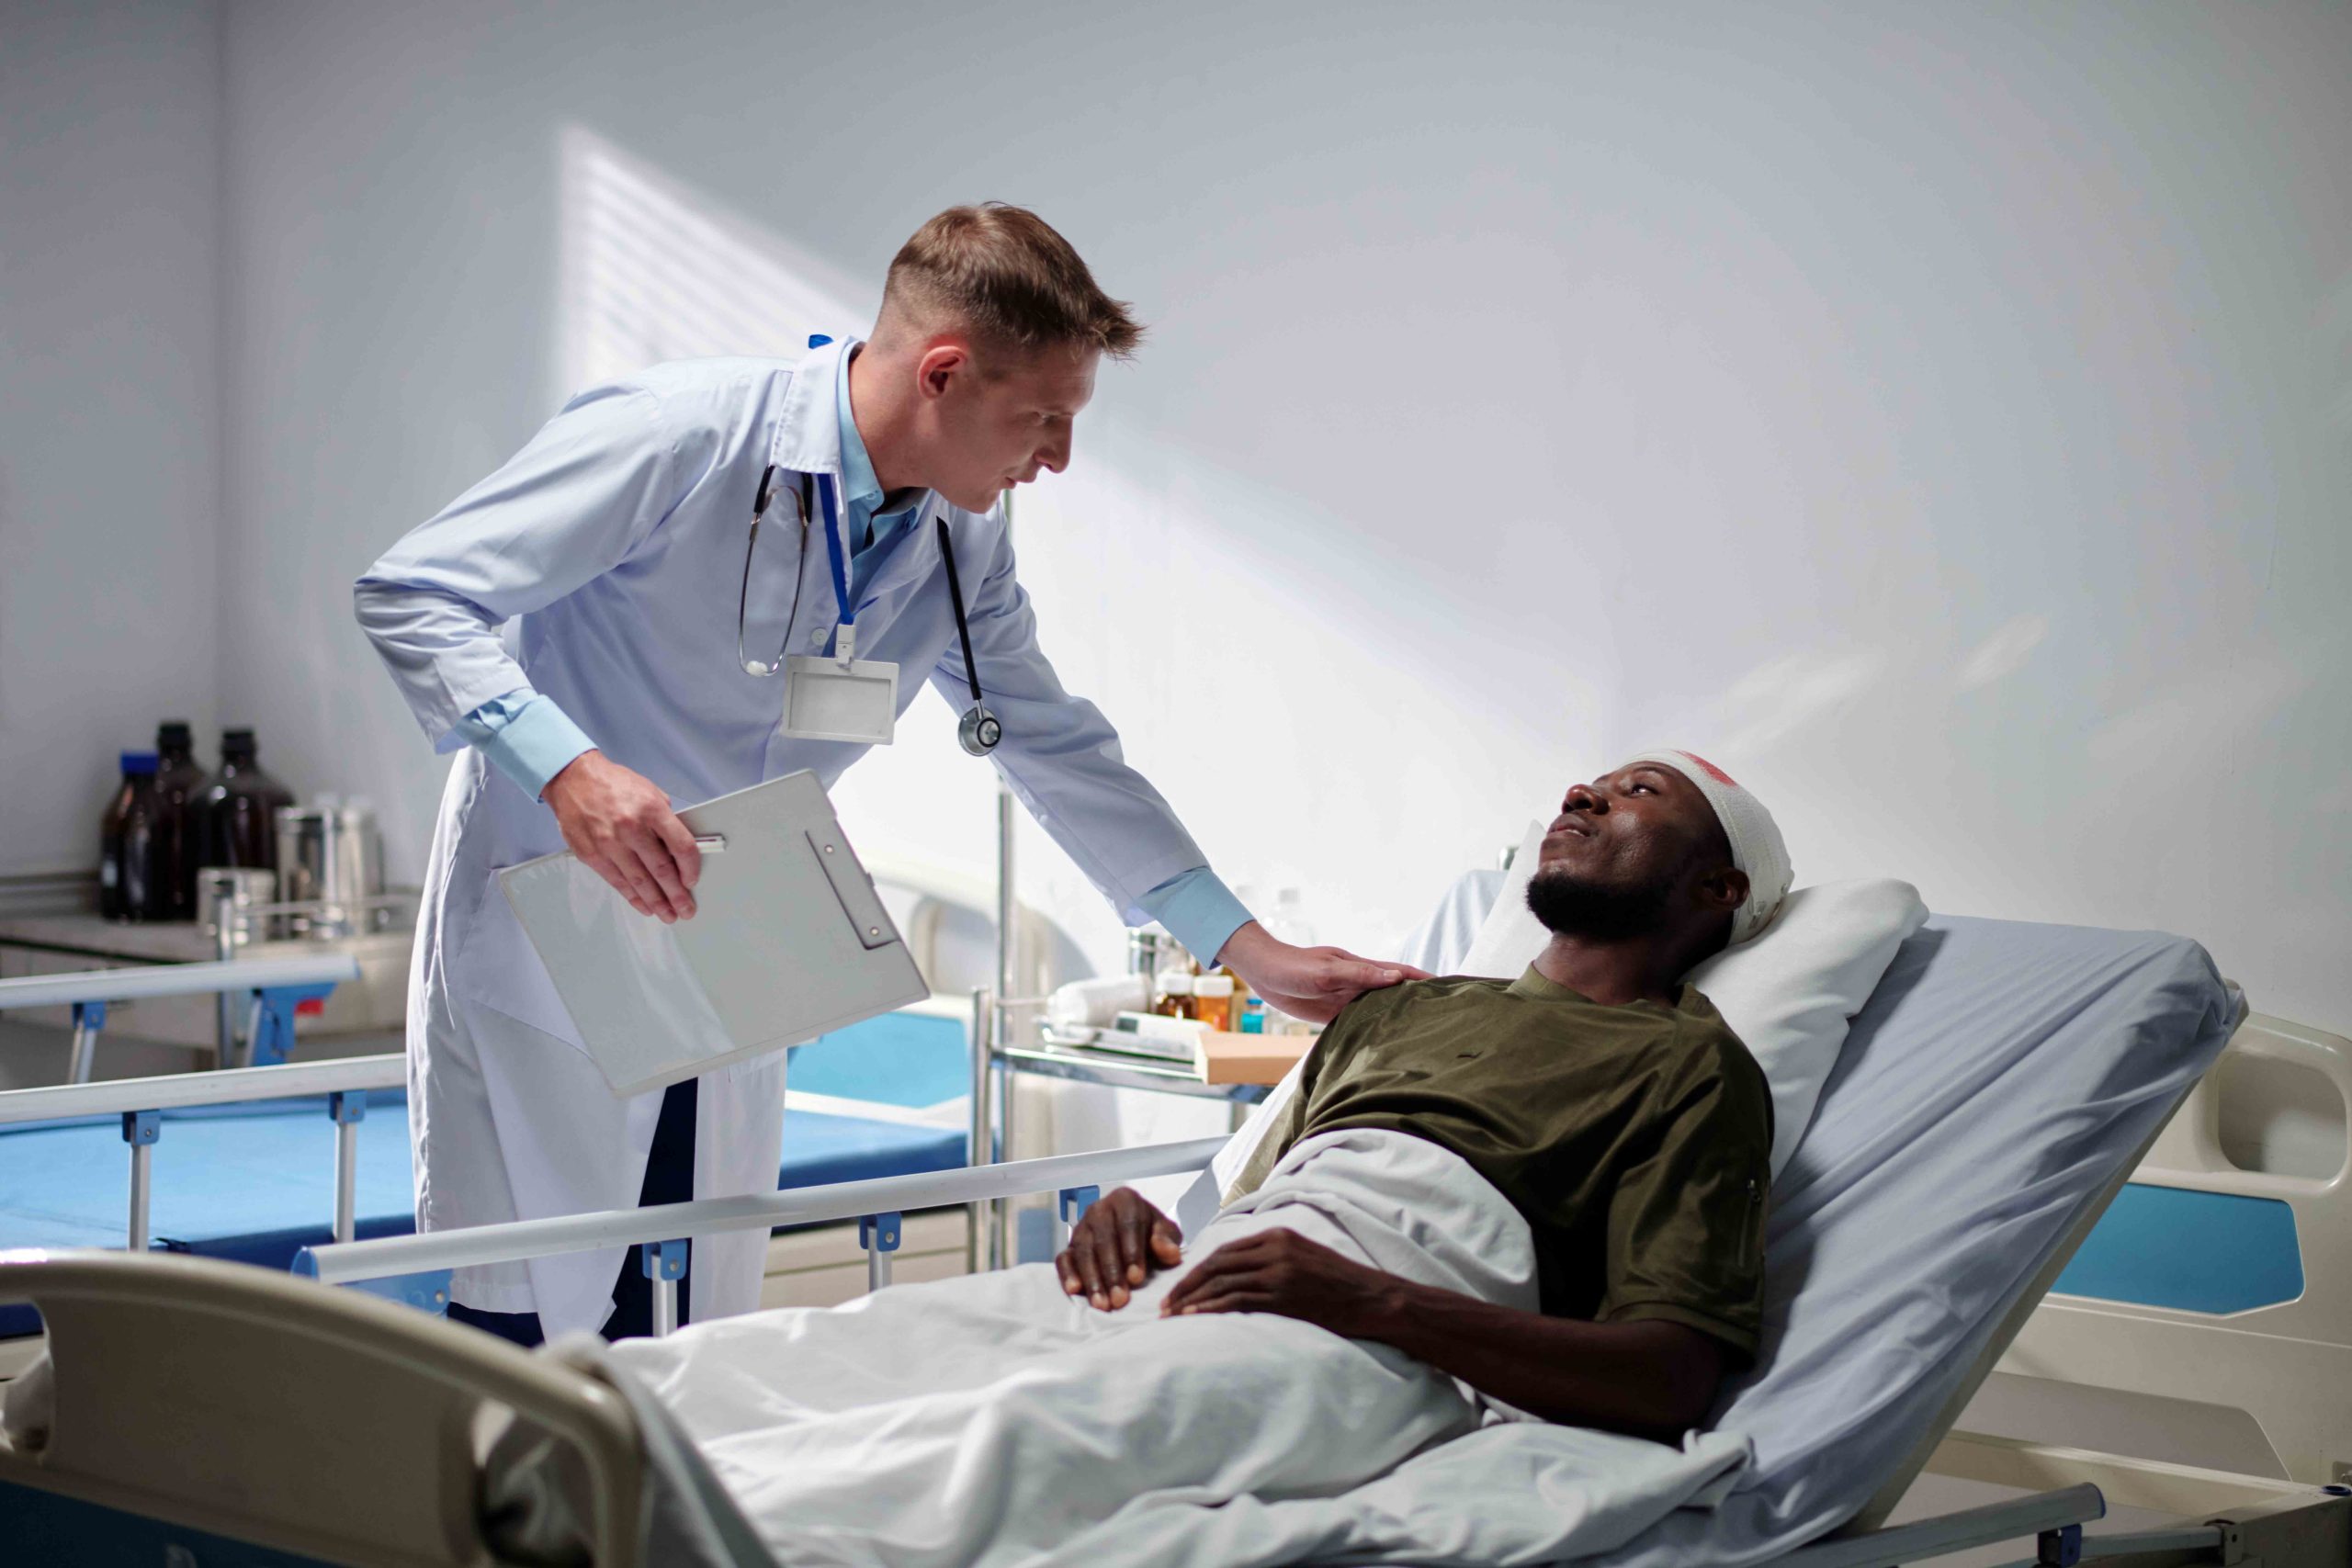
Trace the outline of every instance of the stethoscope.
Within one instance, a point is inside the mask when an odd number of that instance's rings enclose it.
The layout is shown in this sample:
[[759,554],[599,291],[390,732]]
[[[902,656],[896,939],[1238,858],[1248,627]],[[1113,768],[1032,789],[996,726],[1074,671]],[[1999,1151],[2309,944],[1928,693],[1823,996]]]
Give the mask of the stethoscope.
[[[958,571],[947,522],[941,516],[934,518],[937,540],[944,558],[961,652],[972,704],[958,721],[958,742],[968,754],[987,757],[1001,740],[1001,721],[983,705]],[[837,635],[854,648],[854,612],[841,543],[839,510],[831,475],[800,473],[792,493],[800,532],[801,558],[805,560],[809,525],[808,492],[812,479],[823,510],[830,570],[839,613]],[[756,494],[739,597],[738,657],[745,674],[768,678],[783,671],[797,612],[801,580],[796,575],[794,598],[777,658],[772,662],[751,659],[745,650],[749,581],[759,529],[778,490],[779,468],[767,466]]]

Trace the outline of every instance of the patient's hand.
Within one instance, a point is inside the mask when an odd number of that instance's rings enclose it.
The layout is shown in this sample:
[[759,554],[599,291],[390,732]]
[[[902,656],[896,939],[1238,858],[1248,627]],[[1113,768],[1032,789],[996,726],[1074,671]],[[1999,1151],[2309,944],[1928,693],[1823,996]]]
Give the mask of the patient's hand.
[[1057,1256],[1057,1268],[1067,1294],[1084,1295],[1096,1309],[1110,1311],[1124,1307],[1131,1298],[1131,1289],[1141,1286],[1154,1271],[1181,1262],[1181,1232],[1175,1224],[1131,1188],[1120,1187],[1091,1205],[1073,1227],[1069,1247]]
[[1366,990],[1384,987],[1408,980],[1430,978],[1427,973],[1410,964],[1371,962],[1338,947],[1302,948],[1284,943],[1253,919],[1235,931],[1220,951],[1217,961],[1229,967],[1271,1005],[1294,1017],[1315,1022],[1329,1022],[1348,1003]]
[[1313,1324],[1347,1337],[1382,1338],[1384,1324],[1395,1314],[1396,1277],[1358,1263],[1288,1228],[1272,1228],[1221,1246],[1185,1275],[1161,1301],[1162,1316],[1213,1313],[1261,1312],[1276,1314]]

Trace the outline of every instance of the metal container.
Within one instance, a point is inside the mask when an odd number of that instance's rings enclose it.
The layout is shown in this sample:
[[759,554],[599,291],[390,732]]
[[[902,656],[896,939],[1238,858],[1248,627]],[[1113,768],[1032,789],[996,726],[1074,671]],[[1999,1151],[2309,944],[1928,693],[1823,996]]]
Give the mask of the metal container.
[[232,956],[236,949],[253,942],[268,940],[272,933],[270,915],[256,910],[274,902],[277,877],[268,869],[239,867],[205,867],[198,871],[198,916],[208,934],[215,938],[222,957]]
[[308,806],[280,807],[276,814],[280,901],[316,906],[287,916],[288,935],[326,940],[365,933],[374,929],[369,901],[381,896],[384,885],[381,840],[374,811],[367,807],[322,800]]

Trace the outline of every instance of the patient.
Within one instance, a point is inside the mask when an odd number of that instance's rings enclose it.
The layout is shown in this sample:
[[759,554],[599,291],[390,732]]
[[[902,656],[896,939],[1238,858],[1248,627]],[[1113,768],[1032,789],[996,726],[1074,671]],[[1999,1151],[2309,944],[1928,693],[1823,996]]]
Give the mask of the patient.
[[[1754,797],[1695,756],[1658,752],[1567,792],[1528,886],[1528,905],[1553,937],[1528,972],[1513,982],[1444,977],[1364,994],[1332,1022],[1306,1063],[1298,1093],[1243,1171],[1227,1201],[1256,1190],[1284,1156],[1310,1139],[1346,1129],[1379,1129],[1427,1140],[1455,1155],[1515,1207],[1532,1232],[1541,1310],[1519,1310],[1380,1271],[1282,1226],[1227,1244],[1196,1264],[1159,1303],[1161,1314],[1271,1312],[1400,1349],[1514,1408],[1559,1422],[1670,1438],[1703,1418],[1726,1367],[1755,1353],[1762,1285],[1761,1224],[1772,1134],[1770,1096],[1758,1068],[1705,998],[1679,978],[1730,942],[1763,929],[1789,884],[1779,833]],[[1066,1291],[1115,1312],[1151,1274],[1181,1261],[1176,1226],[1131,1189],[1120,1189],[1089,1210],[1057,1264]]]
[[[1771,1111],[1761,1073],[1705,998],[1679,981],[1699,961],[1764,927],[1789,884],[1781,837],[1754,798],[1695,757],[1653,752],[1566,795],[1530,884],[1529,905],[1554,935],[1532,969],[1513,982],[1441,978],[1365,995],[1338,1016],[1306,1063],[1300,1091],[1184,1256],[1174,1223],[1125,1187],[1091,1207],[1056,1262],[891,1287],[835,1309],[759,1312],[610,1347],[609,1357],[643,1379],[780,1562],[922,1568],[1290,1562],[1445,1532],[1448,1503],[1412,1495],[1415,1461],[1498,1426],[1544,1434],[1576,1426],[1579,1453],[1664,1510],[1721,1470],[1724,1453],[1658,1447],[1703,1419],[1725,1370],[1755,1353]],[[1358,1488],[1406,1487],[1353,1506]]]

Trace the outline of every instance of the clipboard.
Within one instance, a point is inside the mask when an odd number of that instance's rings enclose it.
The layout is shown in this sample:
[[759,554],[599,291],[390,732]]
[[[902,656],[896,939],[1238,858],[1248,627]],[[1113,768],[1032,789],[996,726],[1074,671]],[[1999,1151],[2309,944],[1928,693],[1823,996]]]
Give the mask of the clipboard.
[[642,914],[569,851],[518,864],[497,874],[502,889],[593,1059],[617,1096],[636,1095],[797,1043],[928,997],[928,987],[842,829],[815,774],[803,770],[679,812],[704,848],[695,918],[670,925]]

